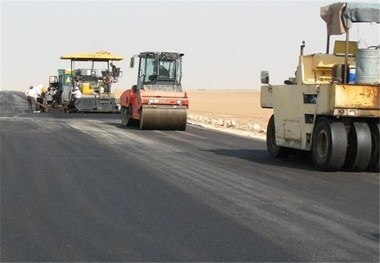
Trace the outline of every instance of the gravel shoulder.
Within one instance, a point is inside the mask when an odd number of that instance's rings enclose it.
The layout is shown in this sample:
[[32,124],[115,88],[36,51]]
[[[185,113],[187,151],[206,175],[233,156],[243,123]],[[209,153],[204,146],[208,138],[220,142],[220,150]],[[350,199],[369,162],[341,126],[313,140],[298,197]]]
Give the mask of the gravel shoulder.
[[253,90],[191,90],[187,91],[190,101],[188,116],[188,123],[204,127],[238,135],[251,137],[265,140],[267,123],[274,110],[260,108],[260,92]]

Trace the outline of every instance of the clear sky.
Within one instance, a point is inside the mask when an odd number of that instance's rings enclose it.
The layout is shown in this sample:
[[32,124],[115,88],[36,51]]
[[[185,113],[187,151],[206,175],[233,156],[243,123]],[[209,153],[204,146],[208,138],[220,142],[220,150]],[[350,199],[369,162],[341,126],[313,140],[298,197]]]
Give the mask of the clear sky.
[[[119,90],[127,89],[137,81],[137,70],[129,68],[129,61],[131,56],[143,51],[171,51],[184,53],[183,62],[183,89],[247,89],[258,90],[260,86],[260,70],[269,70],[271,84],[279,84],[294,74],[298,60],[299,51],[302,40],[306,41],[305,53],[314,53],[325,52],[326,38],[326,25],[319,15],[320,7],[336,2],[333,1],[99,1],[2,1],[1,6],[1,90],[25,90],[29,85],[48,84],[48,75],[57,75],[57,68],[71,68],[68,60],[60,60],[61,55],[83,52],[93,52],[105,50],[124,57],[123,61],[115,64],[123,70],[123,76],[114,87]],[[361,25],[351,31],[352,40],[361,39],[361,46],[379,45],[379,25]]]

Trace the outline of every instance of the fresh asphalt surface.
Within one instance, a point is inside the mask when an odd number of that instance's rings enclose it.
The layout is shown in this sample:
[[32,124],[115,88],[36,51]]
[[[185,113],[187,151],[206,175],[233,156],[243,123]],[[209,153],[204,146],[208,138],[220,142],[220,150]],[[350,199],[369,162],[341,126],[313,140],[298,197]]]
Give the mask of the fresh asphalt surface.
[[326,173],[315,171],[309,155],[305,154],[277,160],[268,157],[264,141],[217,132],[189,125],[186,131],[141,131],[136,128],[122,128],[118,114],[75,114],[51,113],[29,114],[24,96],[15,92],[0,92],[1,194],[1,261],[32,261],[39,262],[68,261],[267,261],[379,261],[379,174],[346,172]]

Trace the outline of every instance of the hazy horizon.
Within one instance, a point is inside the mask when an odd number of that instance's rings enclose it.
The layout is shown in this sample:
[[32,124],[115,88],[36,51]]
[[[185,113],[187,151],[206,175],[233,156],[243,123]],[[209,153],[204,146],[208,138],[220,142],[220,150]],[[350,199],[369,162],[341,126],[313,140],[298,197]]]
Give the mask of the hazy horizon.
[[[129,60],[131,56],[143,51],[170,51],[184,53],[182,86],[186,90],[230,90],[258,90],[260,86],[260,70],[269,70],[271,84],[280,84],[289,77],[293,76],[298,62],[299,48],[302,41],[306,42],[305,53],[325,53],[326,37],[326,25],[319,15],[320,8],[335,1],[149,1],[1,1],[1,83],[0,90],[25,90],[29,85],[48,84],[48,75],[57,75],[57,69],[70,67],[69,61],[60,59],[61,55],[83,52],[93,52],[105,50],[124,57],[124,61],[115,64],[123,70],[123,76],[114,86],[116,90],[124,90],[135,84],[138,70],[129,68]],[[361,46],[377,45],[379,41],[379,24],[356,26],[351,32],[351,39],[360,41]],[[344,39],[344,35],[336,38]]]

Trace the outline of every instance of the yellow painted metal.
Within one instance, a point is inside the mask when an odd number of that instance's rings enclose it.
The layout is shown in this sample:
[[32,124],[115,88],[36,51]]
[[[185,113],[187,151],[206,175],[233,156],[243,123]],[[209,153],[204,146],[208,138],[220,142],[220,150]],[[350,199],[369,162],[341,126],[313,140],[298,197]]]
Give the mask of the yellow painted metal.
[[[308,55],[300,56],[299,66],[297,72],[299,74],[298,78],[301,78],[302,84],[328,84],[332,82],[333,74],[333,66],[336,64],[344,64],[344,56],[338,56],[330,54],[312,54]],[[356,65],[356,57],[349,57],[348,61],[350,65]]]
[[[343,56],[345,52],[346,45],[346,41],[340,40],[336,40],[334,46],[334,55],[339,55]],[[358,42],[354,41],[349,41],[348,44],[348,52],[349,56],[356,56],[358,48]]]
[[123,57],[112,54],[110,52],[104,51],[97,51],[99,52],[91,53],[81,53],[65,55],[61,56],[61,59],[75,60],[84,61],[107,61],[111,60],[118,61],[123,60]]
[[367,85],[336,85],[335,90],[335,108],[339,108],[362,109],[375,109],[380,110],[380,96],[379,92],[380,86],[371,85],[373,86]]
[[90,83],[86,82],[85,81],[82,85],[82,93],[85,94],[92,94],[93,91],[92,90],[90,86]]

